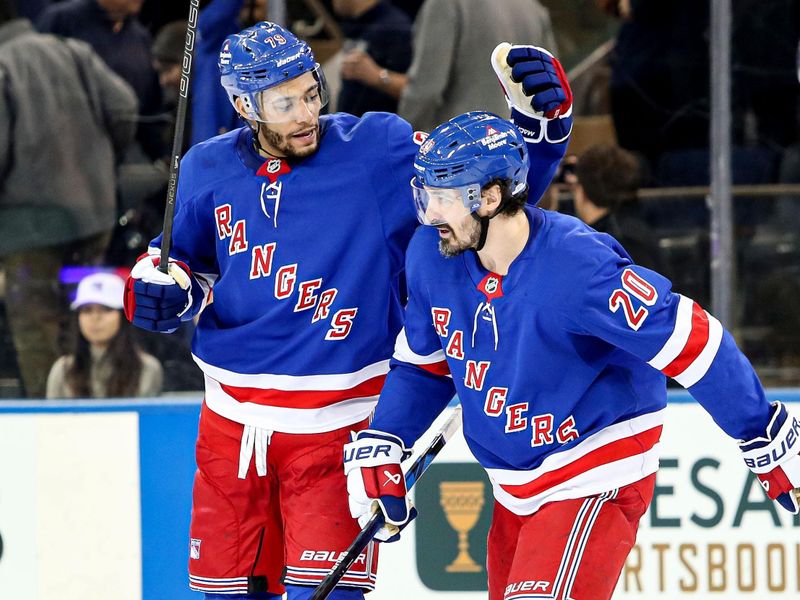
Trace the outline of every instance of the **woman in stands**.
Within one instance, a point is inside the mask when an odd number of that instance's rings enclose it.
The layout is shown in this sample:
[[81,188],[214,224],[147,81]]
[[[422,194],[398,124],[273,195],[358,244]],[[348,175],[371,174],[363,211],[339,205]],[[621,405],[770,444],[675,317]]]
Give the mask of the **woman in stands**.
[[119,276],[109,273],[94,273],[83,278],[79,283],[76,298],[71,307],[77,314],[78,331],[75,337],[75,345],[71,353],[61,357],[53,364],[47,380],[47,398],[90,398],[153,396],[160,394],[163,381],[163,368],[156,358],[142,351],[132,336],[132,329],[122,316],[124,283]]

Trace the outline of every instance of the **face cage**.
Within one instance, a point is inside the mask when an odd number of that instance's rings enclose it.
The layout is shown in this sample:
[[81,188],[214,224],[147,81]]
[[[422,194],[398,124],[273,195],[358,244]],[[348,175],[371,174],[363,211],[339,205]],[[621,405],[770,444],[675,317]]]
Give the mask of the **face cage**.
[[453,188],[439,188],[422,185],[415,176],[410,183],[412,189],[418,221],[424,225],[436,226],[455,223],[474,212],[481,206],[481,187],[477,183]]
[[296,121],[306,120],[307,113],[318,116],[322,108],[327,105],[329,98],[327,85],[324,74],[318,62],[313,69],[306,72],[312,74],[318,86],[313,92],[297,96],[288,96],[282,93],[287,82],[302,77],[305,73],[287,81],[267,89],[241,95],[242,105],[248,119],[269,124],[281,124]]

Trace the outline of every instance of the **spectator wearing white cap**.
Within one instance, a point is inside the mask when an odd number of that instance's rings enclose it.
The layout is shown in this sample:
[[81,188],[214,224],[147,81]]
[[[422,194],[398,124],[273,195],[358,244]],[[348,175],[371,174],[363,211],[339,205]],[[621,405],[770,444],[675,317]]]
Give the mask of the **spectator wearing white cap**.
[[77,314],[77,331],[73,352],[57,359],[50,371],[47,381],[46,398],[93,398],[155,396],[160,394],[163,382],[163,371],[160,363],[155,357],[142,351],[133,338],[131,328],[122,316],[124,288],[124,280],[115,274],[99,272],[84,277],[79,283],[75,299],[71,307]]

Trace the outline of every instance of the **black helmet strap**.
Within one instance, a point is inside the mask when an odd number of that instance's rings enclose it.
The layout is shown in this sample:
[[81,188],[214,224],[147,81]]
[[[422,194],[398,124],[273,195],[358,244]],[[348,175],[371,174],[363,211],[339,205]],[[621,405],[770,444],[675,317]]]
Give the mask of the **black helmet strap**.
[[481,230],[478,242],[474,250],[478,252],[483,249],[488,235],[489,221],[502,212],[508,200],[508,196],[504,193],[496,210],[491,216],[484,216],[482,217],[478,216],[476,212],[470,213],[480,224]]

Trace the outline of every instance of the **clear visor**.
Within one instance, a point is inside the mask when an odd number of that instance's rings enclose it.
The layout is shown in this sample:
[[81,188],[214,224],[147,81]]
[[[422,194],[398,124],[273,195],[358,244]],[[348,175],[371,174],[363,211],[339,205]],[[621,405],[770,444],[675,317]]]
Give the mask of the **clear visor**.
[[260,92],[255,95],[257,105],[254,112],[254,118],[258,121],[277,124],[292,122],[303,122],[318,116],[321,110],[328,102],[328,92],[323,73],[318,65],[314,70],[303,74],[287,82]]
[[475,184],[453,188],[440,188],[424,186],[415,177],[410,180],[418,219],[422,224],[434,226],[456,223],[479,208],[481,200],[481,190],[479,185]]

